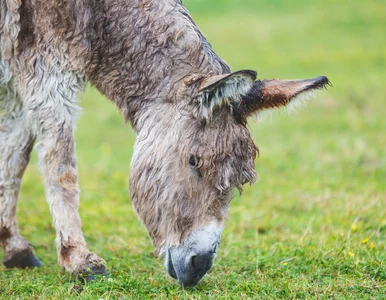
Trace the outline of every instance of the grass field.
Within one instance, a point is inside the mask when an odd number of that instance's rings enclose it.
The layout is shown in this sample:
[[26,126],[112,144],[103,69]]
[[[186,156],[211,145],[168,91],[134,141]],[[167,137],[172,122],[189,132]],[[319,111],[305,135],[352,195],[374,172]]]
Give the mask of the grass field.
[[56,263],[55,236],[35,155],[25,175],[18,208],[18,219],[21,232],[36,248],[36,252],[44,264],[43,268],[30,270],[7,270],[0,265],[0,299],[32,298],[53,299],[59,298],[110,299],[183,298],[202,299],[279,298],[386,299],[386,2],[382,0],[321,1],[213,0],[186,0],[185,4],[214,48],[235,70],[246,68],[257,69],[260,78],[303,78],[327,75],[334,87],[322,92],[300,112],[289,116],[279,113],[261,123],[250,121],[250,129],[262,154],[255,162],[261,180],[254,186],[246,187],[244,193],[233,200],[215,265],[199,286],[184,290],[166,274],[160,261],[152,256],[152,246],[145,230],[133,211],[127,191],[130,159],[133,151],[134,132],[124,122],[117,110],[94,89],[88,89],[81,103],[84,110],[77,127],[77,153],[80,171],[81,209],[84,233],[91,249],[106,259],[112,277],[86,285],[80,296],[72,291],[75,283]]

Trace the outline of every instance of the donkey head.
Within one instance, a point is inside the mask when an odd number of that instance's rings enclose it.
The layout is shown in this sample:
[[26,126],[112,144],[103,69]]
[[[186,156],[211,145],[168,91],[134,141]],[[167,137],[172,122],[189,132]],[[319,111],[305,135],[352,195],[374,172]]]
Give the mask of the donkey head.
[[181,80],[168,99],[151,105],[138,118],[138,132],[132,164],[130,183],[132,201],[150,236],[159,254],[165,257],[165,265],[168,273],[184,286],[195,286],[212,266],[216,254],[232,193],[235,188],[241,191],[244,183],[253,183],[257,181],[257,174],[254,169],[254,160],[258,151],[246,126],[247,117],[266,109],[280,107],[294,102],[301,96],[324,86],[329,83],[326,77],[296,81],[268,80],[256,81],[256,73],[252,71],[241,71],[230,74],[211,76],[199,74],[189,76]]

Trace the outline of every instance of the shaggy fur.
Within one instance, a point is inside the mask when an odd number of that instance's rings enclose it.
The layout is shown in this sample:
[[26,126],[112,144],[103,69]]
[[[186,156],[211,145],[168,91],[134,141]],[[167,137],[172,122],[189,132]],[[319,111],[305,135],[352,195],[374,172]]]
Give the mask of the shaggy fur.
[[19,235],[15,217],[16,205],[20,182],[36,137],[41,169],[45,179],[46,194],[57,235],[56,240],[60,264],[69,271],[80,273],[90,269],[104,273],[103,268],[95,268],[105,262],[88,250],[81,229],[80,218],[78,214],[79,194],[73,130],[78,109],[77,95],[89,81],[116,104],[137,132],[130,182],[132,202],[147,229],[157,250],[179,244],[195,229],[216,220],[221,225],[226,216],[233,188],[241,190],[244,183],[257,181],[254,165],[257,150],[246,127],[246,117],[257,110],[288,104],[292,94],[281,98],[278,87],[258,89],[259,81],[253,86],[256,74],[252,71],[244,71],[231,74],[229,68],[213,51],[179,0],[112,0],[92,1],[70,0],[0,0],[0,235],[0,243],[6,249],[5,264],[21,252],[26,258],[26,266],[33,266],[36,261],[26,240]]

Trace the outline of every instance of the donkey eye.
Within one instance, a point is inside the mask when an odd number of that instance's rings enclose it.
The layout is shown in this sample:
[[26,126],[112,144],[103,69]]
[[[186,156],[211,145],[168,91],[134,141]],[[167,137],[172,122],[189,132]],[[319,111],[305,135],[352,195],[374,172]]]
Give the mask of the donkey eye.
[[191,155],[189,158],[189,159],[188,163],[191,168],[196,168],[198,165],[200,161],[200,158],[197,156]]

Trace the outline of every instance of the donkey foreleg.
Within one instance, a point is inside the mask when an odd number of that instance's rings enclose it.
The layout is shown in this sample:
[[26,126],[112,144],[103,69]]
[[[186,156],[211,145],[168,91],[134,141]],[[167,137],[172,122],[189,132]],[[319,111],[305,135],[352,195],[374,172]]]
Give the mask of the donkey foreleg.
[[30,153],[32,149],[34,141],[34,137],[26,125],[21,106],[21,104],[16,97],[11,86],[2,89],[2,103],[10,108],[0,119],[0,243],[5,249],[5,256],[3,262],[5,266],[10,268],[14,267],[21,268],[42,266],[41,262],[34,256],[30,245],[27,240],[20,236],[18,232],[16,218],[16,208],[20,187],[21,179],[29,161]]
[[59,263],[68,271],[81,276],[80,279],[91,280],[95,274],[102,274],[107,275],[104,265],[104,260],[88,250],[81,228],[81,220],[78,212],[79,202],[78,174],[75,154],[74,133],[74,116],[77,110],[76,98],[79,90],[83,89],[84,83],[82,78],[70,71],[66,70],[58,65],[50,64],[49,52],[46,57],[36,55],[34,60],[26,61],[31,64],[30,68],[23,67],[19,69],[21,80],[19,84],[20,93],[28,112],[28,120],[37,136],[38,140],[37,150],[42,173],[44,177],[46,194],[46,199],[49,205],[56,231],[56,242]]
[[72,124],[64,123],[59,124],[53,119],[51,124],[49,119],[45,119],[44,124],[49,124],[48,129],[41,131],[38,149],[40,162],[45,179],[46,193],[46,197],[49,204],[53,220],[57,235],[56,240],[59,262],[67,271],[85,275],[87,281],[95,274],[103,274],[107,275],[104,265],[104,261],[96,255],[88,250],[86,244],[81,228],[81,221],[78,213],[79,203],[79,193],[77,176],[77,168],[74,145],[73,128]]

